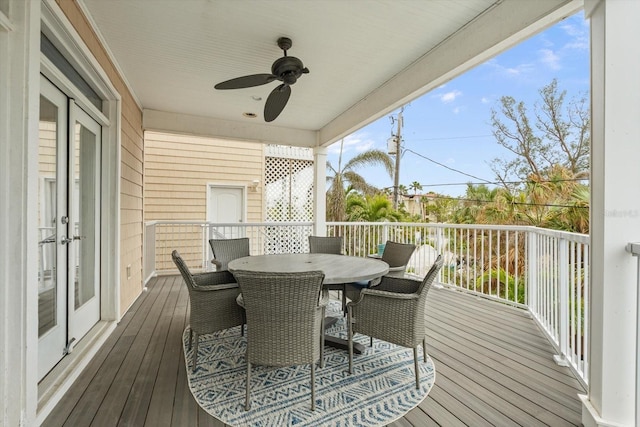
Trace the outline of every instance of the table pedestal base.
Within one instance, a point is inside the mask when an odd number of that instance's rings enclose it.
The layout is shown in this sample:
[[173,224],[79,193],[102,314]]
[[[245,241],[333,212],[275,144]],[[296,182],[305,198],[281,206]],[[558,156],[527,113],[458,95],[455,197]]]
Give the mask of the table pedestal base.
[[[348,351],[348,340],[333,336],[325,334],[325,346],[328,346]],[[325,317],[325,331],[334,325],[339,319],[338,317]],[[362,354],[364,351],[364,347],[361,343],[353,342],[353,352],[356,354]]]

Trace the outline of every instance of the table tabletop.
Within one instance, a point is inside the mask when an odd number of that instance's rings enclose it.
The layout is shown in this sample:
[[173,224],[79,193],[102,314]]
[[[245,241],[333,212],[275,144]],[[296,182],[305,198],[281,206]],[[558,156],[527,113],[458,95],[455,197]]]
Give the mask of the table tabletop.
[[282,254],[251,256],[239,258],[229,262],[228,268],[231,273],[237,270],[276,272],[299,272],[321,270],[325,275],[324,284],[340,284],[372,279],[386,274],[389,270],[388,264],[380,260],[343,255],[312,253],[301,253],[299,254]]

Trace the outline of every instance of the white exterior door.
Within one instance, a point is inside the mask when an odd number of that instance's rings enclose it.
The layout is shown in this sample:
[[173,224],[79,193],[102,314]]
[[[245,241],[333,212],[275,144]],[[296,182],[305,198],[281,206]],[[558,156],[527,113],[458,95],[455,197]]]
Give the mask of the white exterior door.
[[[238,185],[208,185],[207,210],[207,221],[216,224],[233,224],[246,221],[245,197],[246,187]],[[209,239],[223,239],[244,237],[244,229],[239,227],[226,225],[220,226],[214,225],[209,228]]]
[[39,333],[38,356],[38,379],[43,378],[97,322],[100,317],[100,265],[99,261],[100,235],[100,206],[99,179],[100,173],[101,127],[80,109],[68,97],[45,78],[41,77],[39,148],[38,258],[38,329]]
[[69,217],[74,229],[69,231],[71,241],[68,245],[70,275],[69,286],[69,341],[73,343],[83,337],[100,319],[100,194],[100,174],[101,126],[72,102],[70,108],[72,128],[70,134],[69,158],[74,160],[69,164],[69,176],[72,177],[73,189],[69,195]]
[[67,134],[68,106],[67,97],[45,79],[41,78],[38,163],[39,167],[38,194],[38,324],[39,341],[38,350],[38,379],[43,377],[64,357],[67,341],[66,291],[67,275],[67,231],[68,227],[67,196]]
[[244,187],[236,186],[217,186],[211,185],[210,190],[209,204],[207,211],[207,219],[209,222],[222,223],[230,223],[245,222],[244,193]]

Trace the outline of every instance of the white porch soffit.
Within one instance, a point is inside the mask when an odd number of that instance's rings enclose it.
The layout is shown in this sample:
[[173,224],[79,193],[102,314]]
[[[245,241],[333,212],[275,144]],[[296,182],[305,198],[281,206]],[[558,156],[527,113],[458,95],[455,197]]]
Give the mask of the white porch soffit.
[[[554,23],[580,10],[583,1],[571,0],[419,0],[339,1],[254,0],[234,1],[212,0],[82,0],[84,8],[143,111],[144,129],[308,147],[328,145],[379,118]],[[285,109],[275,121],[266,124],[262,118],[263,103],[279,81],[252,88],[220,91],[213,88],[216,83],[240,76],[270,72],[271,64],[284,54],[275,43],[280,36],[290,37],[294,44],[287,54],[300,58],[311,73],[302,76],[292,88],[292,95]],[[244,112],[257,114],[256,118],[243,117]]]

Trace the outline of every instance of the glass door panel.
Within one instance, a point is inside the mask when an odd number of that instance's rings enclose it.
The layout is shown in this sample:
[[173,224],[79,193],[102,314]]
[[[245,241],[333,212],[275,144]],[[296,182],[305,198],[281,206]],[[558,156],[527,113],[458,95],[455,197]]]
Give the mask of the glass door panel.
[[66,345],[67,321],[66,312],[67,254],[64,237],[67,232],[66,190],[67,158],[67,97],[44,78],[41,78],[40,114],[39,123],[38,174],[38,322],[39,339],[38,377],[42,379],[63,357]]
[[57,325],[58,319],[56,291],[58,287],[57,279],[56,252],[57,233],[56,220],[57,215],[56,190],[56,162],[58,107],[42,95],[40,101],[39,152],[39,177],[38,188],[39,192],[38,237],[38,273],[39,317],[38,328],[40,337]]
[[70,327],[71,339],[80,339],[99,319],[100,300],[99,295],[100,288],[99,263],[99,231],[100,217],[99,213],[100,139],[100,126],[78,107],[72,104],[71,113],[73,120],[73,161],[70,167],[72,171],[70,206],[70,218],[73,225],[70,247],[70,271],[73,299],[70,303]]

